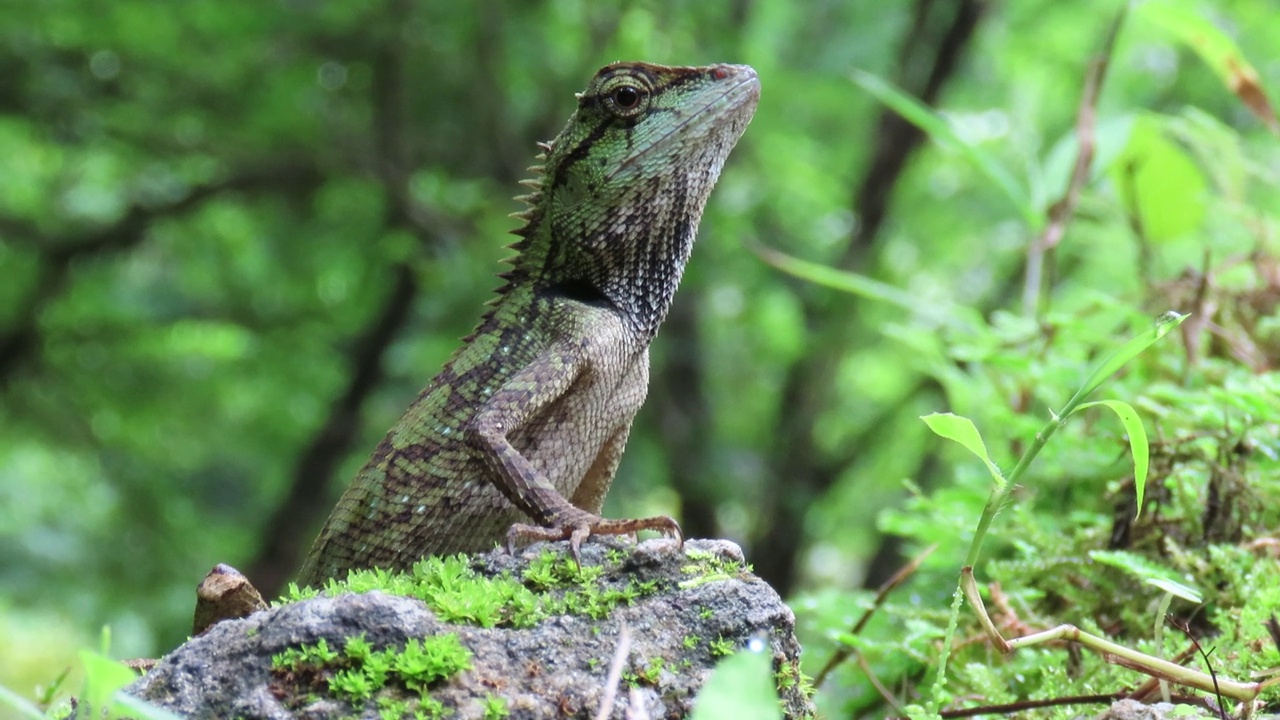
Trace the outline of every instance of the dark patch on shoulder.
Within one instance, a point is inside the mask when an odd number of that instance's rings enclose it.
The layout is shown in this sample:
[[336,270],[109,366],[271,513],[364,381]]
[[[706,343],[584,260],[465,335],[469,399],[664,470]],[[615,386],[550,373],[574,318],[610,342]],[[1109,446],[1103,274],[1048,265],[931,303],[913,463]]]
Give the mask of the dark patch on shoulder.
[[597,285],[586,279],[571,278],[550,285],[540,292],[548,297],[565,299],[599,307],[613,307],[613,303]]

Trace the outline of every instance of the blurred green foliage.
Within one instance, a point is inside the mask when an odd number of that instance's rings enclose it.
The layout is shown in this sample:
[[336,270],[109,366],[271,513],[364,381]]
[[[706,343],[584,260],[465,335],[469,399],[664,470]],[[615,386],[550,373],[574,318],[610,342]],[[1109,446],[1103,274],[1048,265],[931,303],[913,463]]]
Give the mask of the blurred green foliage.
[[[713,194],[674,315],[653,348],[653,386],[605,512],[615,515],[682,514],[688,528],[745,542],[749,560],[795,599],[812,674],[842,641],[856,644],[902,700],[916,701],[990,477],[979,463],[932,437],[918,416],[948,409],[972,418],[1005,469],[1103,352],[1170,308],[1192,313],[1179,339],[1150,351],[1101,392],[1138,407],[1152,438],[1152,472],[1143,519],[1128,522],[1131,463],[1114,417],[1078,417],[1053,439],[993,531],[979,581],[999,580],[1024,622],[1150,629],[1153,592],[1088,554],[1109,547],[1144,552],[1209,594],[1206,626],[1249,644],[1280,599],[1248,584],[1251,571],[1275,573],[1280,481],[1277,395],[1280,201],[1277,138],[1246,105],[1249,76],[1222,53],[1250,62],[1258,89],[1280,98],[1280,23],[1269,0],[1148,0],[1122,23],[1097,105],[1096,151],[1061,241],[1045,253],[1043,282],[1028,289],[1022,268],[1068,182],[1078,151],[1077,114],[1085,78],[1121,5],[1120,1],[979,3],[746,0],[706,3],[551,0],[524,3],[44,0],[0,8],[0,672],[0,682],[33,698],[107,624],[119,656],[155,655],[183,640],[198,579],[216,562],[279,568],[306,541],[370,449],[472,326],[493,286],[518,179],[573,109],[572,96],[601,64],[625,57],[665,63],[749,62],[761,73],[762,105]],[[1086,689],[1047,647],[1002,663],[977,651],[956,661],[956,692],[998,698]],[[893,173],[877,163],[893,149],[870,77],[918,96],[933,84],[941,126]],[[837,291],[782,275],[752,250],[761,246],[865,275],[899,291],[900,304]],[[856,590],[933,541],[943,545],[860,636],[846,631],[869,597]],[[819,695],[828,713],[884,711],[859,668],[846,662]],[[293,509],[290,491],[306,480],[320,513]],[[1089,681],[1107,693],[1133,675],[1113,668]],[[1280,661],[1259,644],[1257,666]]]

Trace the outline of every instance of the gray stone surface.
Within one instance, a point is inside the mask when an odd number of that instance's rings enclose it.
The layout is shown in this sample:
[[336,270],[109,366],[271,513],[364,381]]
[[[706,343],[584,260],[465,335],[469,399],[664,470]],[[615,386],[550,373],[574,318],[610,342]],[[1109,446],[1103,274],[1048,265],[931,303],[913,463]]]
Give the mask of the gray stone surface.
[[[474,655],[472,667],[431,690],[457,718],[481,718],[486,695],[505,697],[512,718],[594,718],[605,694],[606,678],[624,623],[632,638],[627,667],[632,674],[662,657],[663,668],[656,679],[637,682],[638,696],[620,687],[610,718],[626,718],[629,698],[640,697],[645,708],[632,717],[683,718],[718,659],[709,644],[720,637],[741,648],[753,637],[766,639],[776,668],[798,661],[800,649],[794,635],[794,616],[768,584],[745,572],[693,581],[684,569],[690,562],[669,540],[657,539],[636,546],[605,540],[583,545],[583,565],[604,564],[608,547],[623,547],[629,556],[621,564],[611,564],[603,583],[657,580],[658,591],[629,605],[619,605],[603,620],[569,615],[551,617],[528,629],[487,629],[441,622],[421,601],[377,593],[313,599],[257,613],[242,620],[225,621],[166,656],[152,672],[129,688],[130,693],[192,718],[378,717],[372,703],[362,710],[326,699],[290,710],[280,700],[282,678],[271,674],[271,656],[290,648],[324,639],[333,647],[344,647],[345,639],[363,632],[374,647],[402,646],[410,638],[454,633]],[[498,551],[482,557],[480,570],[486,574],[518,570],[546,546],[534,545],[513,558]],[[741,549],[725,541],[688,541],[685,548],[741,560]],[[784,708],[789,717],[812,714],[812,705],[795,688],[783,695]],[[701,639],[692,650],[684,642],[689,637]]]
[[1199,718],[1211,718],[1216,716],[1206,710],[1160,702],[1151,704],[1147,704],[1132,700],[1122,700],[1117,702],[1100,715],[1096,716],[1096,720],[1163,720],[1177,718],[1183,720]]

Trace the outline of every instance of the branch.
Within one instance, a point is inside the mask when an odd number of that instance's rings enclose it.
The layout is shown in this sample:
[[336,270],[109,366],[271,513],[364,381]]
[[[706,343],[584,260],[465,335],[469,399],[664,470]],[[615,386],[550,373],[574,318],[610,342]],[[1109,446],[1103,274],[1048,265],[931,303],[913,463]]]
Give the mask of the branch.
[[1031,245],[1028,252],[1023,298],[1024,314],[1036,318],[1043,284],[1044,255],[1059,244],[1075,211],[1081,191],[1088,178],[1096,148],[1096,120],[1098,100],[1119,31],[1129,7],[1125,4],[1113,20],[1101,51],[1090,62],[1078,111],[1076,129],[1078,152],[1064,195],[1049,208],[1047,222],[1040,236]]
[[287,163],[272,167],[251,169],[231,175],[224,180],[196,186],[182,199],[166,205],[152,206],[134,203],[117,222],[109,225],[73,231],[62,234],[47,234],[27,219],[0,216],[0,228],[8,238],[37,249],[39,258],[33,290],[19,303],[22,308],[12,325],[0,333],[0,387],[4,387],[15,368],[35,354],[41,346],[39,319],[44,310],[61,296],[65,288],[70,269],[74,262],[129,250],[142,243],[150,226],[160,220],[184,215],[221,193],[232,191],[250,191],[265,188],[309,191],[320,183],[321,177],[315,169],[300,163]]
[[266,525],[267,533],[261,550],[250,566],[248,574],[267,595],[275,595],[296,568],[305,550],[303,542],[310,538],[307,534],[332,505],[326,490],[336,470],[354,445],[359,433],[361,411],[366,400],[384,379],[382,358],[408,319],[419,289],[410,263],[401,263],[393,267],[394,285],[376,318],[354,344],[347,386],[341,395],[333,401],[325,420],[302,452],[293,471],[293,478],[285,496]]
[[1255,700],[1265,685],[1264,683],[1245,683],[1217,677],[1212,672],[1207,673],[1184,667],[1173,662],[1128,648],[1068,624],[1063,624],[1051,629],[1009,640],[1005,640],[988,616],[970,566],[962,570],[961,582],[965,595],[992,644],[1003,653],[1008,654],[1020,648],[1049,641],[1063,641],[1074,642],[1099,652],[1105,661],[1135,670],[1153,677],[1166,680],[1207,692],[1219,693],[1240,701],[1249,702]]
[[[837,309],[812,300],[805,305],[805,321],[818,349],[789,367],[778,405],[780,418],[771,451],[772,477],[788,479],[766,487],[760,514],[748,542],[756,557],[756,572],[785,596],[793,584],[802,539],[804,515],[844,470],[824,459],[825,451],[815,446],[815,424],[831,403],[835,375],[857,326],[848,320],[852,310],[847,302]],[[899,86],[914,92],[927,104],[934,105],[947,81],[959,70],[960,58],[977,27],[985,4],[979,0],[938,3],[927,0],[916,0],[915,22],[904,39],[896,71]],[[851,235],[839,264],[851,267],[873,249],[894,192],[909,159],[925,138],[921,132],[894,112],[884,108],[866,145],[874,149],[851,205],[860,221]],[[923,77],[910,77],[914,68],[924,68]]]
[[[849,634],[856,636],[861,632],[874,614],[884,603],[892,592],[909,578],[938,547],[936,543],[928,547],[900,569],[879,588],[871,605],[851,628]],[[814,678],[813,687],[819,689],[833,670],[851,655],[861,655],[853,645],[845,645],[837,650]],[[885,698],[897,712],[901,710],[892,696],[881,691]]]

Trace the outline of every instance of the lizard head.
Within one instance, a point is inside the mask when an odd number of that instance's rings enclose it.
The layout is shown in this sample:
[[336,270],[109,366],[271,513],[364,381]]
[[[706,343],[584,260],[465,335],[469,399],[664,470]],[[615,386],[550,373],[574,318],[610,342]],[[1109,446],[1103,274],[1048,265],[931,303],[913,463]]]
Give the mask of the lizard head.
[[666,67],[643,63],[616,63],[602,68],[578,97],[578,108],[553,146],[550,164],[574,193],[591,192],[608,193],[625,198],[637,183],[683,182],[689,173],[703,177],[697,188],[707,194],[727,156],[754,113],[759,96],[759,81],[753,68],[741,65],[719,65],[703,67]]
[[642,330],[652,330],[661,322],[687,260],[706,201],[728,155],[755,112],[760,88],[756,72],[748,66],[669,67],[632,62],[611,64],[601,69],[578,97],[578,107],[559,136],[546,146],[542,178],[536,183],[521,247],[539,266],[529,268],[537,283],[554,290],[572,286],[576,295],[616,306]]

